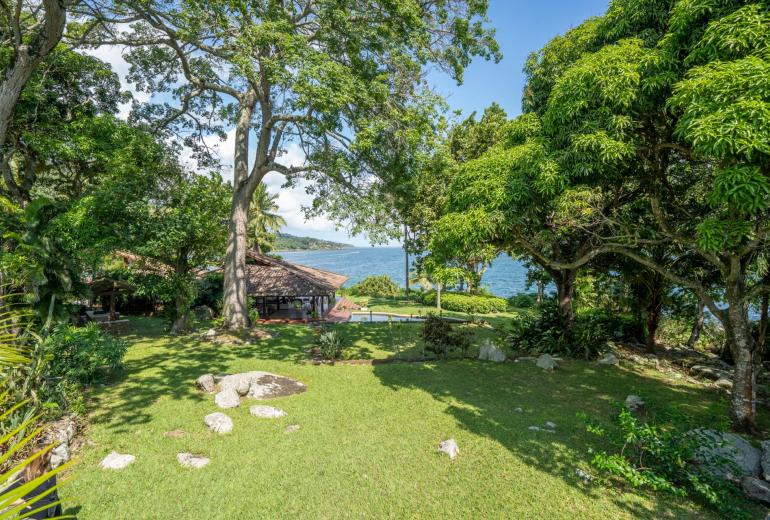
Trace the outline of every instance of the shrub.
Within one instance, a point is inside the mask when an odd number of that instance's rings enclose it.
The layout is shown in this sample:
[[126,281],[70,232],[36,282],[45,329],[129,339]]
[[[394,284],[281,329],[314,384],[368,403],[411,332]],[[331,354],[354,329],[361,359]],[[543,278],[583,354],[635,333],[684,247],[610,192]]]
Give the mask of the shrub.
[[347,345],[347,343],[341,335],[336,330],[330,329],[320,331],[315,340],[315,345],[322,357],[325,359],[331,360],[340,359]]
[[391,278],[386,275],[373,275],[365,278],[358,283],[352,286],[349,291],[351,295],[363,296],[367,296],[379,298],[388,297],[395,297],[401,293],[401,289]]
[[195,299],[191,306],[194,308],[200,306],[207,306],[213,310],[215,314],[221,313],[223,300],[223,283],[224,275],[220,272],[215,272],[204,275],[198,283],[197,290],[197,294]]
[[114,370],[120,367],[128,345],[121,339],[101,331],[97,325],[92,323],[84,327],[62,326],[56,327],[41,343],[42,355],[48,360],[46,372],[48,377],[60,377],[68,381],[89,384],[95,381],[104,370]]
[[513,296],[512,296],[507,299],[509,306],[516,308],[525,309],[532,308],[537,305],[537,293],[519,293]]
[[459,350],[465,357],[472,342],[473,332],[466,328],[454,328],[449,321],[443,319],[433,314],[429,314],[423,324],[422,328],[421,337],[425,345],[425,350],[433,353],[438,357],[448,358],[450,351]]
[[[471,314],[487,314],[506,311],[508,307],[508,303],[505,299],[493,296],[477,295],[471,295],[460,293],[454,293],[449,292],[441,294],[441,305],[442,309]],[[423,304],[431,306],[435,306],[437,296],[435,291],[424,294],[422,300]]]
[[513,320],[511,330],[511,341],[514,348],[537,354],[543,353],[565,355],[589,359],[596,358],[610,339],[624,339],[626,330],[633,322],[629,319],[614,317],[604,312],[592,311],[578,314],[575,318],[572,328],[568,327],[555,301],[548,300],[537,307],[537,313],[518,316]]
[[609,442],[614,452],[599,451],[593,458],[592,465],[602,471],[621,477],[635,487],[645,487],[653,490],[667,492],[677,496],[694,498],[704,502],[729,518],[749,518],[748,512],[742,507],[739,490],[726,479],[719,479],[701,470],[691,462],[697,449],[704,447],[704,439],[700,436],[679,432],[670,425],[662,426],[651,422],[645,423],[636,418],[629,410],[623,407],[612,425],[606,429],[590,423],[587,430]]

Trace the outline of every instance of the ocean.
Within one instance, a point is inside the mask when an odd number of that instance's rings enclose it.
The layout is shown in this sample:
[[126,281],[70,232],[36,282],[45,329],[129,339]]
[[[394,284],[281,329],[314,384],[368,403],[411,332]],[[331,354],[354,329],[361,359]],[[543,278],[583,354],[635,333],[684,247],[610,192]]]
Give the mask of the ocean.
[[[404,262],[404,250],[397,247],[357,247],[337,250],[309,251],[281,251],[275,252],[288,261],[338,273],[350,277],[345,286],[350,286],[370,275],[387,275],[403,287],[405,283]],[[522,292],[526,292],[526,270],[521,263],[504,254],[498,256],[483,276],[481,285],[495,295],[506,297]]]

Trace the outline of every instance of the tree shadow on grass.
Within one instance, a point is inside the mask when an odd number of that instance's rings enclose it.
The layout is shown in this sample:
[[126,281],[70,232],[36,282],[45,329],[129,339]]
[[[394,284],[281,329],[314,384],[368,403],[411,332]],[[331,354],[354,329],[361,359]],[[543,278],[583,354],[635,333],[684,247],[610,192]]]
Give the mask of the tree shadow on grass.
[[[577,416],[580,412],[604,422],[608,422],[628,394],[640,395],[660,411],[680,418],[683,428],[698,425],[712,425],[727,413],[726,402],[715,395],[712,390],[671,383],[647,373],[577,361],[564,361],[556,372],[548,373],[535,367],[534,363],[502,364],[460,361],[429,364],[376,365],[373,369],[376,376],[386,385],[394,389],[407,388],[427,391],[437,400],[446,403],[446,412],[454,417],[460,429],[495,440],[526,464],[557,477],[591,498],[606,494],[598,484],[584,484],[576,473],[576,467],[591,471],[589,446],[600,446],[600,439],[586,431],[585,420]],[[629,501],[619,494],[611,494],[611,500],[637,518],[692,517],[693,513],[687,502],[668,495],[654,495],[638,489],[627,490],[649,499],[650,509],[643,505]],[[528,430],[529,426],[543,426],[547,420],[557,423],[556,433]]]
[[111,431],[124,434],[137,425],[149,423],[152,419],[149,409],[151,404],[161,399],[188,400],[199,401],[212,398],[195,388],[195,381],[200,375],[208,373],[227,373],[233,364],[241,360],[305,362],[308,358],[308,347],[312,340],[312,332],[308,327],[280,325],[267,327],[276,336],[272,338],[242,345],[218,345],[202,338],[199,333],[176,337],[165,334],[160,320],[154,319],[133,320],[136,331],[123,337],[132,344],[121,371],[114,374],[108,384],[93,388],[91,396],[98,401],[91,415],[91,422],[108,424]]

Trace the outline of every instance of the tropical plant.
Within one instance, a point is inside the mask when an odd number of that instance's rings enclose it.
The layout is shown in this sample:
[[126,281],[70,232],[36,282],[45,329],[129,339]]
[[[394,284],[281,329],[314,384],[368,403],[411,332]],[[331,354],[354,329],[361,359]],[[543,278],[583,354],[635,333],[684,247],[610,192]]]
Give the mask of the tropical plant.
[[320,331],[315,340],[315,345],[321,355],[324,359],[331,360],[340,359],[347,345],[347,341],[341,336],[337,330],[331,329],[325,329]]
[[277,213],[279,208],[276,202],[278,195],[269,193],[265,184],[261,182],[255,191],[251,202],[249,211],[247,243],[249,247],[260,253],[272,251],[276,235],[282,226],[286,225],[285,219]]
[[398,296],[402,290],[388,275],[370,275],[348,289],[351,294],[359,296],[368,296],[378,298],[390,298]]

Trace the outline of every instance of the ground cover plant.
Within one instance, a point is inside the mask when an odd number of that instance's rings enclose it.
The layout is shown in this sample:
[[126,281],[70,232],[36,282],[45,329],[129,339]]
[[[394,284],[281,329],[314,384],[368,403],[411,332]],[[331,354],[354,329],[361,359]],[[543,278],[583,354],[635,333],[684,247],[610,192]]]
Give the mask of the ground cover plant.
[[[579,360],[565,361],[554,374],[535,369],[530,363],[480,363],[475,361],[319,366],[306,362],[314,332],[307,326],[271,325],[275,338],[254,344],[229,348],[212,345],[198,335],[167,337],[159,320],[144,318],[132,320],[137,332],[128,338],[131,343],[122,376],[89,394],[91,410],[88,440],[62,493],[66,504],[86,519],[114,518],[115,510],[131,518],[188,518],[237,516],[259,511],[279,511],[283,517],[444,517],[652,518],[717,518],[713,513],[686,499],[633,488],[617,483],[584,485],[575,470],[593,471],[588,447],[596,442],[577,411],[610,423],[619,403],[630,393],[648,396],[662,409],[700,425],[712,425],[726,414],[727,403],[711,389],[671,379],[653,370],[606,367]],[[201,417],[216,410],[211,396],[197,391],[191,381],[204,372],[235,373],[254,369],[267,370],[307,383],[307,392],[269,402],[284,409],[289,416],[271,422],[250,417],[246,406],[227,411],[236,425],[231,434],[218,436],[205,429]],[[112,450],[134,454],[138,460],[121,473],[100,470],[97,463]],[[179,467],[175,455],[185,450],[212,458],[211,465],[197,471]],[[435,451],[438,442],[452,435],[461,447],[461,457],[452,462]],[[555,420],[557,433],[532,432],[528,426]],[[290,424],[300,424],[300,430],[290,434],[283,431]]]

